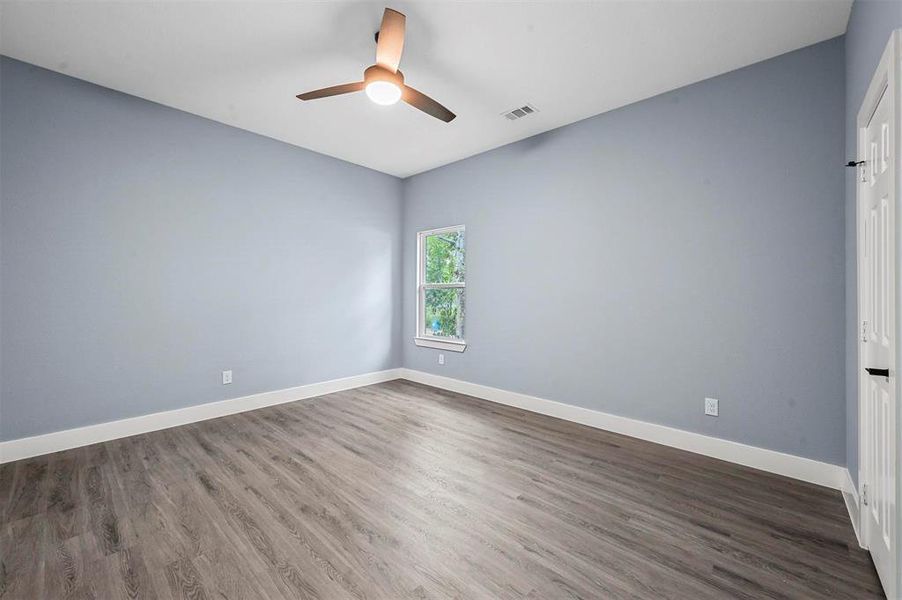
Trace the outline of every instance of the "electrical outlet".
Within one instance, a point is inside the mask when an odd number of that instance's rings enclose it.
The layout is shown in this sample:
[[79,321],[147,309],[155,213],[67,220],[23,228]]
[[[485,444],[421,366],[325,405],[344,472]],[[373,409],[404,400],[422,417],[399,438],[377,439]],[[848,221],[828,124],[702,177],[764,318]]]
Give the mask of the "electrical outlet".
[[704,411],[705,415],[712,416],[716,417],[719,416],[719,400],[714,398],[705,398]]
[[440,365],[444,365],[445,363],[445,359],[444,354],[438,354],[438,364]]
[[223,371],[222,372],[222,384],[224,385],[231,384],[232,382],[232,370],[225,370]]

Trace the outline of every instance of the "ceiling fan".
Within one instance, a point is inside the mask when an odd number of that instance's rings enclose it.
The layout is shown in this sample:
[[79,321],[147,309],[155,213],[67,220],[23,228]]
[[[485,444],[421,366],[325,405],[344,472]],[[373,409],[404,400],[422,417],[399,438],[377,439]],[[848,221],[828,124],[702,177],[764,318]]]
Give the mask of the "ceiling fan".
[[404,76],[398,69],[404,42],[406,17],[402,13],[386,7],[380,29],[376,34],[376,64],[364,70],[363,81],[333,86],[297,95],[298,99],[306,101],[365,90],[368,97],[377,104],[384,105],[394,104],[401,100],[426,113],[445,122],[453,121],[456,115],[436,101],[417,90],[404,84]]

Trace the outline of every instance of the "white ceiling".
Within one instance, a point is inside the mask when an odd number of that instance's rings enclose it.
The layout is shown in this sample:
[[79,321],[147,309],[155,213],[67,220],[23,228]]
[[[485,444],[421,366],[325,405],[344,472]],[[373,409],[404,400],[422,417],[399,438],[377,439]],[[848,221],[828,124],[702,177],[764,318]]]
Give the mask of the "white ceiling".
[[[852,0],[741,0],[561,2],[393,2],[389,5],[407,14],[407,35],[401,67],[409,84],[434,97],[459,115],[448,125],[403,104],[387,107],[373,105],[363,93],[303,103],[293,96],[312,89],[361,79],[363,69],[374,62],[373,34],[379,27],[384,2],[121,2],[3,2],[0,6],[0,53],[143,98],[391,174],[404,177],[842,34],[848,19]],[[526,103],[534,104],[541,112],[516,122],[499,115]]]

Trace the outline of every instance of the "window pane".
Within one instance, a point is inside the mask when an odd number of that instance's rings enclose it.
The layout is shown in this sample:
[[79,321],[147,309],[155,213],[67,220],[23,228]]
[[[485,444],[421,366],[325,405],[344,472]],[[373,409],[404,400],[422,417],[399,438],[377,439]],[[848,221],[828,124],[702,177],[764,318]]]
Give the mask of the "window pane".
[[465,307],[464,298],[464,289],[458,288],[451,288],[447,289],[425,289],[425,304],[424,335],[432,337],[443,337],[463,339],[464,335],[463,328]]
[[464,270],[464,231],[455,231],[447,233],[425,236],[426,266],[425,283],[459,283],[464,282],[465,275]]

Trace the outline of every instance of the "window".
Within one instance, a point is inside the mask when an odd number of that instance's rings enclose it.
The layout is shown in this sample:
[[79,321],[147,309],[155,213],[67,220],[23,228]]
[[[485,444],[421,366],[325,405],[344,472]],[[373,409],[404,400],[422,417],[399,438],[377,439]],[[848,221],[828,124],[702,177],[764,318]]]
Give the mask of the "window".
[[464,333],[465,311],[465,229],[462,225],[418,233],[418,292],[416,345],[460,352],[466,348]]

